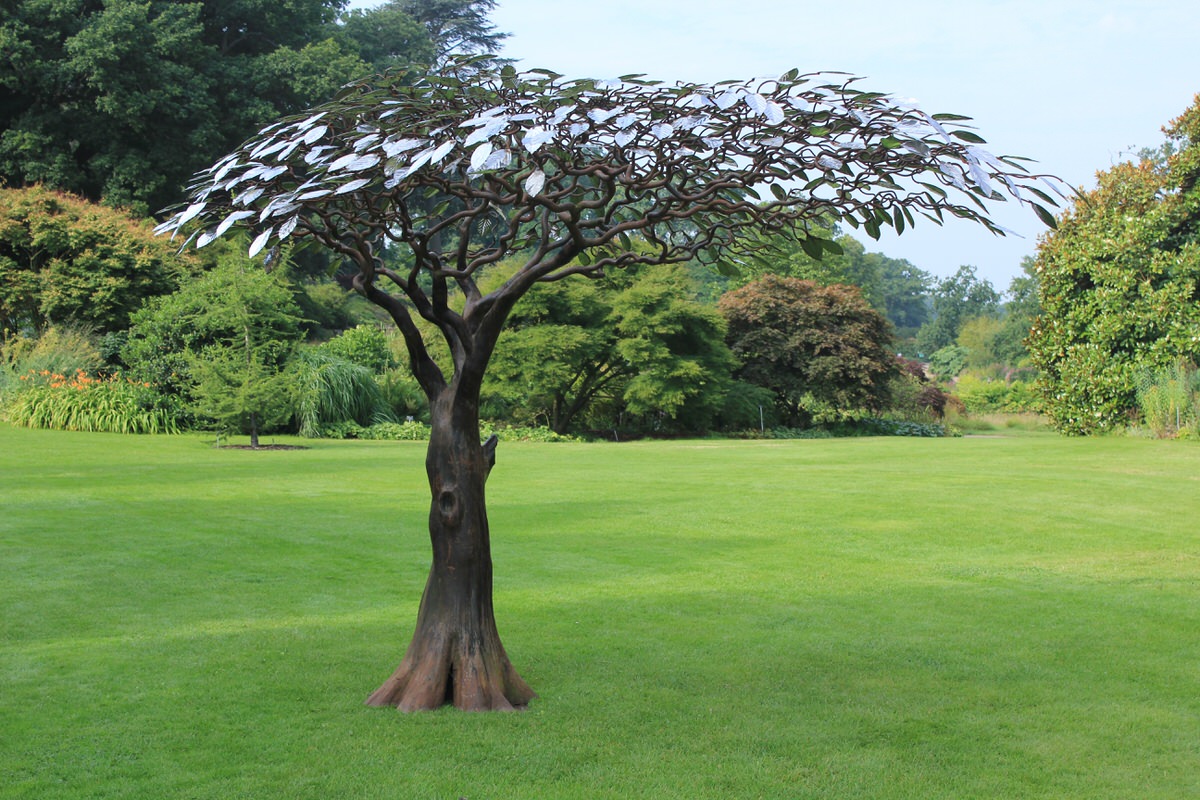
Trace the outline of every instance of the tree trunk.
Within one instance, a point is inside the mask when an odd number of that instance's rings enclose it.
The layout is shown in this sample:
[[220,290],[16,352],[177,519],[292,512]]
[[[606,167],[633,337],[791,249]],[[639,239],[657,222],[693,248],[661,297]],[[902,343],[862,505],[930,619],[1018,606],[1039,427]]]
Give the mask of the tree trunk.
[[412,640],[400,666],[366,701],[371,706],[395,706],[404,711],[429,710],[450,703],[462,710],[512,710],[524,707],[535,695],[510,664],[499,637],[492,606],[492,567],[484,485],[495,459],[495,436],[483,445],[479,443],[478,399],[456,397],[455,389],[447,389],[431,405],[431,434],[426,463],[432,497],[429,525],[433,557]]

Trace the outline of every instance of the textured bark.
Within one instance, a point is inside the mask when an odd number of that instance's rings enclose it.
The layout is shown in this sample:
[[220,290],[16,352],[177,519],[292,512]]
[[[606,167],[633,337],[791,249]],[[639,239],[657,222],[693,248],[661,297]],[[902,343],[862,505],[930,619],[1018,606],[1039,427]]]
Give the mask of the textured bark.
[[446,704],[472,711],[521,709],[536,695],[512,667],[498,634],[492,603],[492,566],[484,487],[495,458],[496,437],[481,445],[478,432],[477,401],[441,400],[432,405],[432,431],[426,462],[432,497],[429,524],[433,558],[411,643],[398,669],[366,700],[369,706],[395,706],[404,711],[432,710]]

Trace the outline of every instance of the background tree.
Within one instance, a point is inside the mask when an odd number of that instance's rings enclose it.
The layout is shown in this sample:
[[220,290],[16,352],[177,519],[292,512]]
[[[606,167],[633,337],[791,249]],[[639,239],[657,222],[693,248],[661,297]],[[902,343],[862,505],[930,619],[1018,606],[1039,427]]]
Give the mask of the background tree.
[[348,48],[375,71],[379,72],[391,68],[403,68],[432,63],[436,56],[437,45],[431,38],[427,27],[404,10],[399,2],[390,2],[374,8],[349,10],[340,20],[340,30],[349,43]]
[[179,254],[174,246],[153,234],[150,225],[122,213],[73,196],[36,187],[27,189],[0,189],[0,336],[19,332],[32,333],[54,324],[79,323],[100,334],[121,330],[129,326],[130,315],[148,298],[173,292],[189,274],[198,269],[198,261],[192,254]]
[[[414,374],[430,401],[431,433],[426,462],[431,492],[430,532],[433,560],[412,641],[398,669],[367,701],[412,710],[452,703],[463,709],[501,709],[523,706],[534,694],[513,668],[498,636],[491,600],[492,567],[483,487],[495,462],[495,439],[479,442],[479,399],[488,364],[511,311],[535,284],[641,265],[680,263],[727,248],[742,230],[757,227],[786,231],[828,250],[827,241],[809,230],[825,220],[850,221],[876,234],[883,224],[905,229],[919,214],[937,222],[947,213],[1000,231],[977,205],[1002,198],[999,189],[1046,194],[1022,167],[975,147],[978,135],[951,125],[958,117],[936,117],[858,89],[843,76],[800,75],[795,69],[776,80],[665,86],[633,76],[624,81],[564,80],[556,73],[487,67],[484,59],[452,60],[442,72],[364,80],[311,114],[279,121],[198,177],[190,204],[160,228],[165,232],[200,224],[196,246],[204,246],[238,223],[254,228],[251,256],[294,236],[312,238],[355,264],[355,287],[390,315],[404,336]],[[511,278],[485,294],[477,281],[487,267],[519,253],[523,264]],[[444,365],[434,360],[415,317],[434,325],[450,357]],[[407,270],[391,269],[379,255],[386,240],[412,253]]]
[[919,331],[916,338],[916,345],[919,351],[927,355],[943,347],[954,344],[964,323],[978,317],[995,315],[999,312],[1000,295],[988,281],[977,276],[975,266],[964,265],[959,268],[955,274],[938,282],[932,294],[932,317]]
[[1124,426],[1136,412],[1136,377],[1139,370],[1162,371],[1181,359],[1195,361],[1200,355],[1200,145],[1200,95],[1186,112],[1166,127],[1170,156],[1123,163],[1098,174],[1097,188],[1082,194],[1062,217],[1058,230],[1043,241],[1036,256],[1042,314],[1031,332],[1030,347],[1048,413],[1056,427],[1067,433],[1084,434]]
[[728,258],[737,262],[736,275],[723,275],[714,270],[700,273],[707,286],[707,295],[715,300],[724,292],[747,284],[767,274],[811,280],[823,285],[841,284],[858,286],[867,300],[891,321],[900,339],[911,339],[930,317],[932,277],[906,260],[891,258],[881,253],[868,251],[860,241],[844,233],[835,225],[813,226],[812,232],[835,242],[838,250],[832,253],[826,248],[804,248],[802,241],[776,233],[747,232]]
[[355,55],[338,45],[333,24],[341,0],[248,0],[183,3],[154,0],[13,0],[0,6],[0,134],[0,178],[12,186],[39,182],[96,200],[152,212],[177,201],[189,176],[253,132],[265,121],[320,101],[369,68]]
[[771,389],[782,417],[790,425],[808,426],[818,417],[825,421],[852,418],[856,413],[880,411],[886,400],[889,381],[898,374],[890,324],[866,301],[858,287],[833,284],[824,287],[812,281],[767,275],[722,297],[719,306],[729,325],[728,341],[741,366],[737,374],[742,380]]
[[720,410],[729,387],[732,358],[724,342],[725,323],[717,311],[690,298],[688,276],[681,265],[657,270],[630,269],[589,282],[559,282],[535,286],[511,315],[506,332],[499,340],[483,393],[489,404],[503,404],[518,423],[544,424],[561,434],[582,422],[592,429],[620,427],[622,417],[653,415],[653,427],[671,429],[677,425],[693,430],[706,430]]
[[212,270],[183,285],[176,293],[154,299],[134,315],[122,357],[132,378],[152,383],[162,391],[179,398],[201,416],[216,421],[221,430],[249,434],[256,447],[258,433],[278,428],[290,418],[289,384],[284,374],[301,336],[299,308],[282,271],[266,272],[249,263],[241,254],[227,247]]
[[486,15],[496,7],[496,0],[391,0],[381,8],[399,10],[425,27],[429,39],[434,45],[436,59],[443,59],[452,53],[467,54],[485,54],[497,52],[508,34],[499,32]]

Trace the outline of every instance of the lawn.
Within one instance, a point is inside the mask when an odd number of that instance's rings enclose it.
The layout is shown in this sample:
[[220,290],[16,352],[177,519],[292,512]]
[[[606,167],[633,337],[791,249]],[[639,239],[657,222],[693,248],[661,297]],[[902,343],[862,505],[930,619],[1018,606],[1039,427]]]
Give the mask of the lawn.
[[200,437],[132,437],[0,428],[0,798],[423,798],[485,800],[504,798],[1179,798],[1200,796],[1200,444],[1129,439],[1066,439],[1050,435],[986,438],[598,444],[503,444],[489,485],[499,625],[510,657],[540,696],[525,713],[473,715],[450,711],[411,715],[361,705],[399,661],[413,624],[428,562],[423,444],[312,441],[310,449],[262,452],[219,450]]

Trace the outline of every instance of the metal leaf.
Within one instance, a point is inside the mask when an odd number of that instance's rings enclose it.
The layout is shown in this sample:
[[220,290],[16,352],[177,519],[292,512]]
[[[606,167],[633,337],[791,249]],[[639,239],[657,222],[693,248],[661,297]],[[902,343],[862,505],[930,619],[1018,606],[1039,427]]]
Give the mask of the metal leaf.
[[214,237],[218,237],[222,235],[234,224],[239,220],[247,217],[254,216],[255,212],[247,210],[232,212],[218,226],[215,230]]
[[761,116],[765,115],[767,110],[767,102],[766,98],[759,94],[755,93],[750,93],[745,96],[744,101],[749,108],[757,114]]
[[522,145],[528,152],[533,153],[545,144],[554,138],[554,131],[541,126],[535,126],[527,131],[525,135],[522,139]]
[[306,144],[310,145],[314,143],[324,136],[328,131],[328,125],[320,125],[306,131],[301,140]]
[[412,138],[407,138],[403,139],[395,140],[390,139],[383,142],[381,146],[388,158],[393,158],[400,154],[424,145],[428,144],[428,140]]
[[545,173],[540,169],[535,169],[528,177],[524,183],[525,192],[531,197],[537,196],[543,189],[546,179]]
[[371,182],[372,178],[360,178],[349,182],[337,188],[333,195],[341,195],[346,194],[361,188]]
[[470,170],[478,172],[487,161],[493,150],[493,145],[489,142],[485,142],[479,146],[472,152],[470,160]]
[[299,221],[299,216],[293,216],[281,224],[278,231],[278,239],[281,241],[289,236],[295,229]]
[[251,258],[255,257],[265,246],[270,238],[273,228],[268,228],[261,233],[254,239],[249,248],[248,255]]
[[446,157],[454,148],[457,143],[453,140],[449,140],[440,145],[431,155],[430,163],[438,163]]

